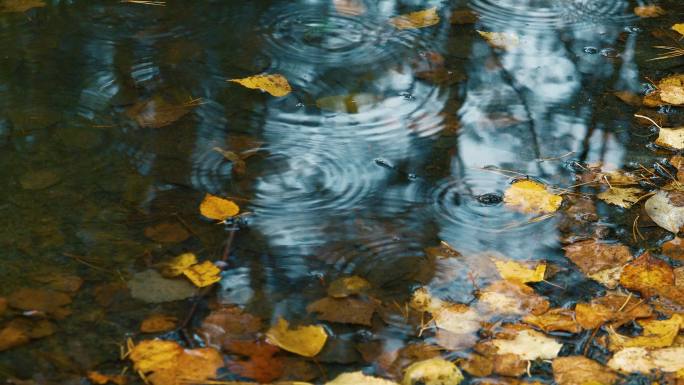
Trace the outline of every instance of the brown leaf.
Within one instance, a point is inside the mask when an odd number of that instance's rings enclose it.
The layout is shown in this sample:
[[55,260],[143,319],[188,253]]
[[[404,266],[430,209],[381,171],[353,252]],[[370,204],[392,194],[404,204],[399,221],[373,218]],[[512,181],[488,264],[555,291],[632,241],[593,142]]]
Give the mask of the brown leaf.
[[494,356],[493,367],[494,373],[505,376],[514,377],[518,377],[525,373],[527,369],[527,361],[520,359],[517,355],[508,353],[510,354],[498,354]]
[[47,274],[33,275],[30,279],[45,284],[51,289],[68,293],[74,293],[79,290],[83,283],[83,279],[75,275],[71,275],[53,271]]
[[[661,16],[665,14],[665,10],[661,7],[657,5],[647,5],[643,6],[638,6],[634,8],[634,13],[638,16],[642,18],[652,18]],[[608,384],[603,384],[606,385]]]
[[628,247],[620,244],[616,244],[602,243],[595,240],[588,240],[577,242],[564,247],[566,257],[576,264],[582,272],[588,275],[597,273],[603,270],[620,266],[628,262],[631,258],[631,254]]
[[30,338],[25,330],[17,327],[10,324],[1,329],[0,330],[0,352],[19,346],[23,345],[29,342]]
[[141,324],[140,331],[144,333],[156,333],[165,332],[175,329],[178,319],[175,317],[170,316],[161,314],[152,314],[145,319]]
[[594,329],[606,323],[610,323],[613,327],[617,327],[638,318],[647,318],[653,315],[651,307],[638,299],[631,296],[615,294],[610,294],[606,296],[594,299],[589,303],[578,303],[575,308],[576,320],[584,329]]
[[190,234],[181,224],[173,222],[164,222],[145,228],[144,235],[148,238],[154,241],[164,243],[177,243],[182,242],[189,238]]
[[229,362],[228,367],[230,371],[241,376],[253,379],[261,383],[269,383],[278,378],[282,375],[285,368],[283,359],[273,356],[281,350],[277,347],[263,342],[247,341],[231,341],[225,348],[230,352],[247,357],[247,359],[240,359]]
[[151,99],[139,102],[130,107],[126,112],[127,116],[136,121],[139,126],[145,128],[159,128],[167,126],[175,122],[190,112],[192,108],[197,103],[179,104],[174,104],[170,103],[160,96],[156,96]]
[[562,331],[573,333],[578,333],[581,331],[581,327],[575,320],[575,315],[573,310],[562,308],[557,308],[555,309],[551,309],[545,313],[540,315],[529,315],[523,318],[523,322],[533,325],[541,329],[545,332]]
[[72,302],[71,297],[66,294],[54,291],[30,288],[22,288],[9,295],[8,299],[8,304],[14,308],[27,311],[38,311],[52,315],[56,318],[60,319],[68,316],[71,312],[66,306]]
[[6,298],[0,297],[0,317],[4,314],[7,309],[8,305],[7,300]]
[[554,359],[552,365],[555,382],[559,385],[584,385],[590,383],[606,385],[610,385],[617,381],[618,377],[615,372],[597,362],[583,356],[570,356],[568,357],[561,357]]
[[372,298],[363,299],[349,298],[333,298],[327,297],[318,300],[310,304],[306,308],[307,312],[314,312],[319,313],[318,318],[325,321],[343,323],[356,324],[370,326],[372,317],[380,302]]
[[0,351],[6,350],[15,347],[28,343],[30,340],[43,338],[54,334],[57,330],[55,325],[51,322],[45,319],[37,320],[33,320],[22,318],[16,318],[5,325],[3,329],[0,330]]
[[482,290],[479,295],[478,307],[485,313],[489,313],[497,315],[515,314],[519,315],[532,314],[538,315],[546,312],[549,307],[549,303],[545,298],[540,296],[530,287],[523,284],[507,281],[497,281]]
[[371,287],[370,283],[366,280],[357,276],[351,276],[349,277],[344,277],[334,280],[328,287],[327,293],[330,297],[337,298],[343,298],[352,295],[357,295],[366,293]]
[[642,105],[642,98],[638,95],[632,92],[628,91],[616,91],[618,92],[614,92],[614,95],[622,101],[627,104],[632,106],[639,107]]
[[111,382],[117,385],[126,385],[128,378],[124,375],[107,375],[94,371],[90,371],[87,373],[87,377],[92,383],[100,385],[104,385]]
[[626,265],[620,278],[621,285],[628,289],[639,292],[647,298],[660,292],[663,287],[674,286],[674,275],[672,267],[667,263],[650,255],[649,253],[645,253]]
[[239,307],[225,307],[214,311],[205,318],[200,328],[199,333],[208,345],[225,347],[229,346],[232,340],[237,339],[252,338],[262,327],[261,319],[248,313],[244,313]]
[[471,353],[466,359],[462,360],[459,364],[460,367],[471,375],[477,377],[483,377],[491,375],[494,369],[494,365],[493,361],[490,357],[486,357],[480,354],[476,353]]
[[451,24],[461,25],[472,24],[476,23],[478,19],[478,15],[471,10],[467,9],[457,9],[452,12],[450,20]]

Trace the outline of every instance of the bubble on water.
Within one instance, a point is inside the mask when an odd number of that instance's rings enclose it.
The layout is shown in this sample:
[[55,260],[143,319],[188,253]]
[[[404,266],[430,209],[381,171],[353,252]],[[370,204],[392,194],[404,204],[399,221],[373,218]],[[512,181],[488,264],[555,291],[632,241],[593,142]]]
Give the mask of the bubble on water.
[[620,56],[620,52],[617,49],[608,47],[610,48],[605,48],[600,51],[600,54],[605,57],[610,58],[616,58]]
[[588,54],[594,54],[598,53],[598,49],[594,47],[590,46],[588,46],[583,48],[583,52],[587,53]]
[[625,26],[624,29],[625,32],[630,33],[637,33],[641,32],[641,28],[640,28],[636,26]]

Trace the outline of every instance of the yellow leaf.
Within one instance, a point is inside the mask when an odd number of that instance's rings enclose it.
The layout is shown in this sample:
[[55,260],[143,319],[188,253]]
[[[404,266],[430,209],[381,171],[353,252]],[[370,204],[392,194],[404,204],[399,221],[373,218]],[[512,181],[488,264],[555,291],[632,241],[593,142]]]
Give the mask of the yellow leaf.
[[644,6],[638,6],[634,8],[634,13],[638,16],[642,18],[651,18],[661,16],[665,14],[665,10],[659,6],[655,5],[648,5]]
[[458,385],[464,378],[464,376],[455,364],[442,358],[438,357],[413,363],[409,367],[405,369],[405,374],[401,385],[412,385],[416,384],[433,385],[443,385],[441,384]]
[[514,183],[507,189],[504,195],[504,202],[506,205],[524,213],[543,214],[556,212],[562,203],[562,197],[551,193],[547,191],[546,186],[538,182],[530,180],[522,180]]
[[357,372],[343,373],[339,375],[333,380],[325,383],[325,385],[398,385],[397,383],[392,381],[380,378],[365,375],[360,371]]
[[676,150],[680,150],[684,149],[684,127],[680,127],[676,128],[660,128],[658,137],[655,141],[655,144],[667,148]]
[[164,276],[169,277],[175,277],[181,275],[187,269],[193,265],[197,264],[197,259],[194,253],[184,253],[174,258],[168,262],[163,266],[162,272]]
[[543,281],[546,270],[546,264],[542,263],[536,265],[533,269],[518,262],[514,261],[509,261],[493,260],[502,278],[511,281],[515,281],[523,283]]
[[615,351],[631,347],[662,348],[671,346],[675,340],[682,325],[683,317],[678,314],[674,314],[669,320],[644,320],[638,322],[643,329],[643,335],[634,337],[623,336],[610,329],[609,331],[610,350]]
[[543,334],[533,330],[523,330],[516,334],[515,339],[497,339],[493,340],[493,344],[498,348],[497,354],[501,355],[506,354],[513,354],[524,360],[549,359],[554,359],[558,354],[563,345],[559,343],[554,339],[548,337]]
[[328,336],[323,327],[319,325],[301,326],[293,329],[289,329],[289,324],[286,320],[279,318],[277,324],[268,330],[267,337],[269,342],[287,351],[307,357],[312,357],[318,354],[324,346]]
[[91,382],[95,384],[102,385],[106,384],[110,382],[119,385],[125,385],[127,378],[123,375],[105,375],[95,371],[91,371],[87,373],[87,377]]
[[272,95],[272,96],[281,97],[287,95],[291,92],[291,87],[287,80],[283,75],[277,74],[265,74],[263,75],[257,75],[240,79],[230,79],[229,82],[234,82],[240,84],[245,87],[251,89],[259,89]]
[[495,32],[477,31],[486,41],[490,46],[494,48],[505,49],[509,49],[518,46],[520,42],[520,40],[518,36],[514,34],[501,32]]
[[675,105],[680,105],[684,104],[684,88],[680,85],[672,85],[667,84],[659,86],[660,94],[660,99],[664,102]]
[[134,367],[137,372],[144,374],[152,385],[179,385],[191,383],[202,383],[206,380],[215,377],[216,370],[223,366],[223,359],[220,353],[212,348],[205,348],[185,350],[177,343],[173,341],[155,340],[146,340],[132,347],[128,358],[134,363]]
[[236,215],[239,213],[239,206],[233,202],[210,194],[206,194],[204,199],[200,205],[200,210],[201,214],[208,218],[223,221]]
[[148,317],[142,322],[140,327],[140,331],[144,333],[156,333],[169,331],[175,328],[178,321],[176,317],[169,316],[161,314],[153,314]]
[[428,9],[399,16],[390,19],[390,23],[398,29],[413,29],[422,28],[434,25],[440,22],[440,20],[436,6]]
[[673,30],[679,33],[684,36],[684,23],[677,23],[679,24],[675,24],[670,28]]
[[635,203],[639,200],[643,192],[641,189],[635,188],[622,188],[614,187],[599,194],[598,193],[598,198],[610,204],[616,205],[625,208],[629,208]]
[[353,276],[349,277],[344,277],[336,280],[331,283],[327,291],[329,296],[335,298],[343,298],[352,295],[356,295],[364,293],[370,289],[371,287],[370,283],[366,280],[357,276]]
[[209,286],[221,280],[220,274],[221,270],[208,260],[203,262],[189,267],[182,272],[196,287],[204,287]]
[[155,340],[145,340],[134,346],[129,355],[130,360],[133,361],[135,370],[145,373],[158,370],[171,369],[175,366],[177,357],[183,353],[182,347],[177,343],[173,341]]

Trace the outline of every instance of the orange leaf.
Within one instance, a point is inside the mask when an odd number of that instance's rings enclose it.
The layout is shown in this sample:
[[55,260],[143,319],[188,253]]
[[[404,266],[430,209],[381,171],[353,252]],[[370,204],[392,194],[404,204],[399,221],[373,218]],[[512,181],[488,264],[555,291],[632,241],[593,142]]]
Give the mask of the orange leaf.
[[210,194],[206,194],[205,197],[200,205],[200,210],[201,214],[208,218],[223,221],[236,215],[239,213],[239,207],[234,202]]

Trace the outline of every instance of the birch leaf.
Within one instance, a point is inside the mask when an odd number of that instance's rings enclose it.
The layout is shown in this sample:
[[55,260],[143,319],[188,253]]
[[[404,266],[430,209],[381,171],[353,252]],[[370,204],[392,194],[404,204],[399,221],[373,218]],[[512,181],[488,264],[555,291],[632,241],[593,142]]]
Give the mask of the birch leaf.
[[684,149],[684,127],[680,127],[676,128],[660,128],[658,136],[655,141],[655,144],[669,149],[676,150],[680,150]]
[[635,188],[623,188],[613,187],[599,194],[598,193],[598,198],[602,200],[607,203],[625,208],[629,208],[639,200],[643,192],[641,189]]
[[415,385],[419,384],[428,385],[458,385],[464,378],[464,376],[454,363],[439,357],[433,358],[413,363],[406,368],[404,377],[401,385]]
[[522,180],[514,183],[505,191],[504,198],[504,203],[508,206],[516,210],[524,213],[541,214],[553,213],[558,210],[562,202],[562,197],[558,195],[553,194],[547,190],[546,186],[538,182],[530,180]]
[[318,354],[324,346],[328,336],[322,326],[318,325],[302,326],[292,329],[289,328],[289,324],[286,320],[279,318],[277,324],[267,331],[267,337],[269,342],[285,350],[307,357],[312,357]]
[[398,29],[417,29],[431,26],[439,23],[440,21],[436,6],[428,9],[399,16],[390,19],[390,23]]
[[524,360],[549,359],[555,359],[563,345],[557,342],[553,339],[533,330],[522,330],[512,340],[500,339],[493,340],[493,344],[498,348],[497,354],[501,355],[506,354],[513,354]]
[[276,97],[280,97],[288,95],[291,91],[291,87],[287,79],[283,75],[277,74],[263,74],[239,79],[230,79],[229,82],[234,82],[250,89],[258,89],[268,93]]
[[206,194],[200,205],[200,213],[207,218],[223,221],[236,215],[239,213],[239,206],[232,201],[209,194]]

